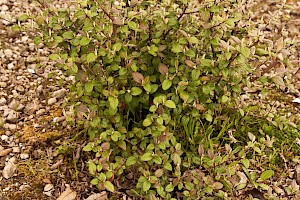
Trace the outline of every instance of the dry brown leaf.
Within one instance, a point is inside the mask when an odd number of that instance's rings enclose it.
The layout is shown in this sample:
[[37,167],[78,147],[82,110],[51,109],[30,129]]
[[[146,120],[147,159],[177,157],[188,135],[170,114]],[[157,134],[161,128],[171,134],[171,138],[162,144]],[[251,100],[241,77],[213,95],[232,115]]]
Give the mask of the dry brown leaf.
[[105,190],[104,192],[98,193],[93,194],[91,195],[86,199],[84,200],[107,200],[108,198],[107,193]]
[[7,148],[9,149],[5,149],[1,151],[0,152],[0,157],[6,156],[7,155],[12,152],[12,148]]
[[114,18],[113,23],[114,24],[119,26],[124,24],[122,20],[117,18]]
[[160,63],[158,67],[160,73],[165,75],[166,74],[168,73],[168,68],[165,64],[161,63]]
[[185,60],[185,64],[189,67],[194,68],[196,65],[193,61],[189,60]]
[[133,79],[138,83],[142,84],[144,79],[143,75],[141,73],[137,72],[133,72],[132,75]]
[[167,45],[160,45],[158,49],[160,52],[164,51],[167,47]]
[[198,148],[198,152],[201,157],[204,153],[204,148],[202,144],[200,143]]
[[200,111],[204,111],[205,110],[204,106],[200,104],[196,104],[195,107],[196,109]]
[[223,184],[220,182],[214,182],[213,184],[213,188],[217,190],[219,190],[223,188]]
[[69,187],[67,187],[65,191],[61,193],[61,195],[56,199],[59,200],[73,200],[75,199],[77,195],[76,191],[73,190]]

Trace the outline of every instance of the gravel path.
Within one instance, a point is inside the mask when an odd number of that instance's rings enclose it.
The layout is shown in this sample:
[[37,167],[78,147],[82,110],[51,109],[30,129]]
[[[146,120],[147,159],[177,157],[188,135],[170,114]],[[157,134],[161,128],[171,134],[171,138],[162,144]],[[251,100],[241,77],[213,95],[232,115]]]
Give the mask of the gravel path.
[[[48,59],[49,51],[46,47],[42,46],[36,47],[29,34],[24,32],[13,32],[9,29],[16,23],[16,20],[21,13],[29,11],[36,6],[31,2],[20,0],[14,1],[4,0],[0,0],[0,137],[0,171],[2,175],[0,175],[0,195],[4,196],[10,199],[21,199],[25,196],[24,191],[32,184],[21,177],[29,175],[18,168],[20,167],[35,163],[34,160],[40,159],[44,156],[50,156],[46,159],[43,159],[47,161],[47,168],[57,164],[52,149],[49,150],[49,140],[53,140],[58,138],[64,134],[63,130],[69,130],[65,117],[66,112],[62,106],[68,90],[64,88],[74,77],[65,77],[62,72],[54,68],[52,64]],[[37,180],[43,189],[46,185],[44,196],[52,196],[53,188],[53,183],[48,179],[44,177],[44,180]],[[37,199],[42,199],[41,194],[37,193]],[[48,147],[48,152],[45,151],[42,147]],[[32,169],[32,173],[35,174],[37,169]],[[15,193],[14,197],[10,196],[11,193]]]

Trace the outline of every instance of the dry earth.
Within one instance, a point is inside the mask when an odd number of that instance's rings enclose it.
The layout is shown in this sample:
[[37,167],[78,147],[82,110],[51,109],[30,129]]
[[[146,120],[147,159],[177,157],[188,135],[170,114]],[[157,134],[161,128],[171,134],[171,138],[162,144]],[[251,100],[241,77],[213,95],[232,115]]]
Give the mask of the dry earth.
[[[64,138],[71,138],[76,135],[65,120],[71,113],[68,107],[63,106],[68,94],[68,84],[72,84],[73,77],[65,77],[62,72],[54,68],[52,63],[48,61],[49,50],[43,46],[36,47],[30,37],[31,33],[19,32],[11,32],[10,27],[17,23],[16,19],[21,13],[31,11],[35,6],[30,1],[22,0],[0,0],[0,128],[0,177],[0,199],[13,199],[17,200],[26,199],[56,199],[64,191],[75,194],[77,200],[86,198],[95,191],[89,184],[89,179],[83,168],[83,161],[80,157],[80,150],[83,144],[72,146],[65,142]],[[291,59],[294,68],[290,69],[294,86],[293,91],[284,91],[277,96],[286,96],[278,100],[278,108],[289,111],[291,120],[295,123],[299,123],[299,106],[291,103],[293,99],[300,97],[299,70],[299,57],[300,47],[299,42],[300,34],[300,3],[296,1],[288,1],[296,7],[291,10],[286,9],[279,11],[276,7],[279,1],[260,1],[253,8],[253,18],[263,27],[272,14],[280,15],[282,21],[277,24],[272,23],[261,29],[266,33],[266,38],[276,42],[278,36],[284,32],[286,38],[294,38],[298,41],[293,49],[285,54]],[[52,147],[63,144],[65,152],[70,158],[64,158]],[[69,171],[68,166],[77,167],[76,173]],[[98,199],[105,199],[106,193],[101,193]],[[295,169],[291,169],[291,177]],[[260,20],[263,15],[264,19]]]

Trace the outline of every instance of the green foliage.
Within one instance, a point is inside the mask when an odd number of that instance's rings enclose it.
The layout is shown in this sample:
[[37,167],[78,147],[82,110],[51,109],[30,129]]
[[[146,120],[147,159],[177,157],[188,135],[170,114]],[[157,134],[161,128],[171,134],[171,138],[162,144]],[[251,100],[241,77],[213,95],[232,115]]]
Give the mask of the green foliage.
[[[120,2],[99,0],[95,1],[85,0],[67,9],[44,8],[44,13],[35,17],[36,24],[42,33],[39,38],[50,47],[58,50],[48,57],[55,61],[57,66],[76,76],[76,82],[71,88],[77,116],[76,123],[88,133],[89,141],[83,149],[90,160],[87,164],[89,173],[94,177],[91,184],[111,192],[117,190],[114,180],[122,183],[122,178],[134,170],[135,176],[130,182],[134,182],[136,187],[129,188],[131,195],[149,198],[171,198],[196,199],[203,197],[214,197],[225,198],[233,194],[233,190],[239,190],[245,188],[249,179],[253,187],[267,189],[263,182],[273,177],[273,170],[268,170],[257,176],[250,169],[250,163],[256,160],[255,154],[264,155],[272,145],[266,146],[264,142],[256,142],[255,136],[251,136],[246,148],[237,147],[233,150],[234,144],[223,144],[237,142],[226,135],[236,128],[242,127],[244,131],[236,130],[245,138],[245,134],[254,130],[248,130],[244,109],[235,110],[239,106],[236,101],[244,86],[250,86],[250,77],[254,68],[251,64],[256,58],[267,53],[255,36],[250,36],[253,31],[250,24],[241,23],[243,14],[236,9],[237,1],[227,0],[218,2],[207,0],[201,4],[197,1],[124,1]],[[229,174],[235,176],[245,175],[246,179],[235,185],[227,179]],[[27,16],[23,15],[19,20],[26,20]],[[273,78],[275,83],[283,83]],[[264,141],[269,139],[263,135]]]

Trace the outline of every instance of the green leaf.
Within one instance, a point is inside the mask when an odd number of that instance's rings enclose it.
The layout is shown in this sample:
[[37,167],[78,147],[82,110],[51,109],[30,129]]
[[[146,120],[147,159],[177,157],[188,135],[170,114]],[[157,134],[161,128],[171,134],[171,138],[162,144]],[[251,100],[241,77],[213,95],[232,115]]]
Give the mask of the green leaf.
[[24,14],[20,15],[20,17],[18,19],[18,21],[25,21],[30,17],[26,14]]
[[201,66],[202,65],[206,67],[210,67],[211,65],[211,60],[209,59],[200,59]]
[[250,164],[249,160],[245,158],[241,160],[242,163],[245,167],[246,168],[248,169]]
[[272,82],[273,82],[277,85],[283,87],[285,87],[285,84],[282,77],[278,76],[275,76],[271,78]]
[[53,37],[55,42],[58,43],[59,43],[63,42],[63,38],[60,36],[55,36]]
[[199,40],[195,37],[193,36],[189,38],[188,41],[193,44],[198,44],[199,42]]
[[174,153],[173,156],[173,161],[175,165],[180,165],[181,163],[181,159],[179,155],[180,154]]
[[104,186],[108,191],[113,192],[114,192],[114,185],[109,181],[105,181],[104,184]]
[[118,98],[110,96],[109,95],[108,99],[110,106],[112,109],[117,109],[118,107],[119,102]]
[[69,31],[65,32],[62,34],[63,38],[68,39],[73,39],[74,35],[72,31]]
[[172,45],[172,47],[171,51],[175,53],[179,53],[183,51],[183,49],[181,45],[178,43],[176,43]]
[[143,126],[147,127],[151,125],[152,124],[152,120],[150,118],[146,118],[145,120],[144,118],[143,125]]
[[263,181],[268,179],[274,175],[274,171],[272,170],[267,170],[263,172],[260,177],[259,180]]
[[227,102],[229,98],[225,95],[223,95],[221,99],[221,103],[226,103]]
[[86,144],[82,150],[85,151],[91,151],[93,148],[93,143],[89,142],[87,145]]
[[125,165],[128,166],[134,165],[136,162],[136,158],[134,156],[130,156],[132,157],[129,157],[126,161]]
[[165,191],[168,192],[172,192],[174,189],[174,185],[173,187],[172,183],[170,183],[165,187]]
[[242,47],[240,48],[240,52],[245,58],[249,58],[250,54],[250,49],[246,47]]
[[141,162],[142,161],[150,161],[152,158],[152,152],[148,152],[144,154],[140,157]]
[[91,93],[93,90],[94,84],[95,83],[89,82],[84,85],[85,91],[87,93]]
[[176,107],[175,103],[171,100],[166,100],[168,101],[164,102],[164,105],[169,108],[176,108]]
[[170,171],[172,171],[172,165],[168,162],[164,164],[164,168]]
[[38,36],[34,37],[34,44],[38,45],[38,44],[42,43],[42,38]]
[[167,79],[165,79],[162,84],[162,89],[165,90],[169,89],[172,85],[172,81]]
[[206,115],[205,113],[205,119],[210,122],[212,122],[213,119],[211,115],[207,113]]
[[90,43],[90,39],[86,37],[82,37],[84,38],[81,38],[80,43],[81,46],[85,46],[89,44]]
[[165,192],[163,187],[160,185],[157,187],[157,192],[161,197],[165,198],[166,194],[166,192]]
[[131,90],[131,95],[136,96],[141,94],[142,93],[142,89],[138,87],[132,87]]
[[122,42],[118,42],[113,45],[113,49],[116,51],[120,51],[120,50],[122,47]]
[[148,51],[151,55],[156,56],[157,56],[158,49],[159,48],[154,45],[151,45]]
[[93,162],[89,162],[88,165],[88,169],[90,174],[94,175],[96,171],[96,164]]
[[49,59],[53,61],[55,61],[61,58],[60,57],[58,54],[51,54],[50,56],[49,54]]
[[247,185],[247,183],[242,183],[236,186],[236,190],[240,190],[245,188]]
[[117,145],[123,150],[125,151],[126,149],[126,142],[123,140],[119,140],[121,141],[118,141]]
[[143,184],[142,188],[144,192],[148,191],[150,189],[151,185],[152,184],[148,181],[144,181],[146,182],[143,182]]
[[95,61],[97,57],[98,56],[94,54],[96,53],[89,53],[86,58],[87,62],[89,63]]
[[133,30],[137,30],[137,24],[135,22],[131,21],[129,22],[128,23],[128,27]]
[[97,178],[95,178],[91,180],[93,181],[89,182],[93,185],[98,185],[99,181]]

